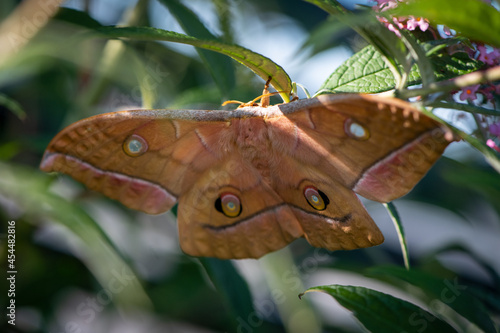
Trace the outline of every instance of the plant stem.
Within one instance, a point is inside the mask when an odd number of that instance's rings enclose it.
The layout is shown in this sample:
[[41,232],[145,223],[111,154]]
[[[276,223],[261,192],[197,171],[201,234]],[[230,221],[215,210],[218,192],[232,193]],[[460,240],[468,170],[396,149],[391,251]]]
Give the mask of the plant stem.
[[473,105],[459,103],[451,102],[433,101],[435,102],[426,103],[423,105],[430,106],[436,108],[443,108],[459,110],[471,113],[475,113],[479,114],[496,116],[500,116],[500,111],[489,109],[484,108]]
[[449,91],[466,87],[473,85],[489,82],[500,80],[500,65],[483,71],[479,71],[463,75],[450,80],[437,82],[428,85],[428,87],[401,91],[397,92],[397,97],[405,99],[414,97],[427,95],[442,91]]

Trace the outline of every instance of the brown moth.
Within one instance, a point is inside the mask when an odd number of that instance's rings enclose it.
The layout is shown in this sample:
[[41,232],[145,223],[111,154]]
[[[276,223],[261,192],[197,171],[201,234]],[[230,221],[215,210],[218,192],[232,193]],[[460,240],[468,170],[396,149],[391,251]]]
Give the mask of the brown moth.
[[181,248],[189,255],[225,258],[257,258],[283,247],[296,238],[305,237],[312,246],[333,250],[346,250],[373,246],[383,242],[383,236],[355,194],[380,202],[388,202],[408,193],[440,156],[453,137],[448,129],[401,100],[356,94],[327,95],[268,107],[248,106],[231,111],[217,110],[138,110],[109,113],[82,120],[67,127],[54,138],[48,147],[41,163],[41,170],[62,172],[128,207],[152,214],[166,212],[178,201],[178,225]]

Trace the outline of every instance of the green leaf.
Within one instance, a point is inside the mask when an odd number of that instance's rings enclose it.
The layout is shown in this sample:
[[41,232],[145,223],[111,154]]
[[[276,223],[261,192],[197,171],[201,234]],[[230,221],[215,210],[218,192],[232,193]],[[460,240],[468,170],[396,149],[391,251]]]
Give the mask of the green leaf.
[[472,249],[467,247],[462,244],[458,243],[448,243],[442,247],[429,252],[426,256],[430,258],[435,258],[443,254],[452,253],[459,253],[462,255],[467,256],[474,262],[481,267],[484,271],[488,273],[489,277],[493,282],[496,287],[500,287],[500,276],[495,267],[482,257],[482,255],[479,255],[472,250]]
[[227,260],[222,260],[215,258],[198,258],[218,292],[222,295],[228,305],[228,308],[238,317],[247,319],[254,311],[252,297],[246,282],[235,268],[231,261]]
[[151,307],[150,301],[133,271],[130,267],[120,256],[114,246],[91,217],[77,205],[69,202],[65,199],[52,193],[49,188],[51,177],[31,168],[12,164],[0,163],[0,194],[12,200],[31,216],[33,221],[47,220],[60,225],[71,231],[83,244],[80,255],[82,260],[99,282],[103,288],[109,288],[110,281],[122,288],[119,292],[113,293],[113,300],[118,306],[149,308]]
[[452,37],[444,39],[432,40],[426,41],[421,44],[425,51],[427,56],[431,56],[438,52],[447,48],[447,47],[459,45],[465,45],[472,48],[472,44],[468,38],[458,36],[456,37]]
[[399,98],[408,98],[420,96],[424,96],[438,92],[447,92],[467,87],[478,84],[492,82],[500,80],[500,66],[496,66],[484,70],[462,75],[451,80],[446,80],[430,84],[428,88],[407,89],[399,92]]
[[219,26],[223,34],[221,37],[224,40],[231,43],[234,41],[234,34],[232,24],[233,15],[231,9],[231,0],[213,0],[219,23]]
[[492,6],[481,0],[419,0],[404,4],[399,4],[397,8],[387,13],[398,16],[406,16],[410,15],[427,18],[433,25],[443,24],[476,41],[480,41],[500,48],[500,13]]
[[447,305],[464,317],[487,333],[496,333],[495,327],[484,306],[480,301],[467,291],[468,286],[463,284],[458,281],[457,276],[453,279],[444,279],[433,276],[423,271],[413,269],[408,271],[395,266],[386,266],[384,267],[377,267],[370,269],[368,274],[372,276],[379,277],[385,281],[388,277],[402,280],[420,288],[428,295],[428,301],[433,302],[437,300]]
[[[370,45],[355,54],[347,60],[333,72],[320,88],[316,95],[323,93],[358,92],[371,93],[377,93],[394,89],[396,85],[396,81],[391,71],[384,61],[380,53],[376,51],[374,47]],[[415,65],[410,73],[408,83],[413,84],[420,82],[420,77]]]
[[16,101],[5,95],[0,93],[0,105],[8,109],[9,110],[21,120],[27,119],[26,118],[26,113],[20,104]]
[[[338,67],[323,84],[320,89],[316,94],[327,93],[354,92],[377,93],[390,90],[395,88],[397,83],[393,76],[391,71],[383,60],[380,54],[372,46],[368,46],[355,54]],[[467,54],[462,52],[458,52],[452,55],[444,54],[436,54],[431,59],[432,66],[435,70],[434,74],[439,82],[475,71],[482,67],[482,63],[469,58]],[[421,84],[420,72],[415,64],[410,73],[407,83],[409,85]]]
[[60,7],[57,13],[54,17],[55,20],[63,21],[69,23],[73,25],[77,25],[91,29],[102,27],[102,26],[98,21],[91,17],[88,13],[74,9],[69,8],[65,7]]
[[471,286],[470,291],[473,295],[479,299],[480,299],[490,308],[497,312],[497,313],[500,312],[500,296],[496,293],[491,293],[491,290],[484,288],[484,289],[480,287],[472,287]]
[[352,14],[343,8],[343,7],[337,0],[305,0],[316,5],[332,15],[340,21],[348,25],[376,49],[380,54],[387,67],[391,72],[398,87],[403,83],[400,69],[398,63],[403,66],[405,72],[409,72],[410,69],[406,60],[406,53],[405,48],[401,40],[392,32],[387,29],[376,17],[374,11],[366,11],[364,20],[360,21],[356,18],[357,14]]
[[317,6],[332,15],[342,15],[347,13],[347,11],[338,1],[332,0],[305,0]]
[[411,56],[416,63],[418,67],[423,88],[426,87],[437,79],[435,77],[435,72],[432,65],[423,48],[418,42],[415,36],[405,30],[400,30],[401,36],[403,41],[407,47]]
[[323,22],[318,23],[318,26],[313,30],[309,33],[307,40],[303,43],[301,47],[301,51],[308,49],[310,56],[312,56],[324,50],[338,46],[341,42],[336,43],[332,44],[332,40],[335,40],[335,42],[339,39],[344,35],[346,30],[351,29],[348,25],[333,18],[329,16],[329,19]]
[[437,81],[442,81],[479,70],[483,67],[483,63],[479,61],[472,59],[464,52],[457,52],[451,55],[447,54],[439,54],[430,58],[434,68]]
[[[230,97],[232,89],[235,87],[235,76],[233,64],[224,56],[207,50],[196,48],[198,53],[207,66],[214,80],[217,84],[223,96]],[[167,7],[171,14],[175,16],[177,20],[183,29],[188,35],[207,40],[215,40],[216,38],[205,26],[191,10],[176,0],[160,0],[160,3]]]
[[443,178],[452,184],[475,191],[477,193],[481,194],[491,202],[493,207],[495,207],[499,213],[500,211],[500,177],[497,172],[490,169],[486,170],[482,170],[477,167],[472,167],[453,160],[448,161],[453,165],[446,173],[443,173]]
[[404,228],[400,217],[396,209],[395,205],[391,202],[382,204],[386,207],[389,214],[397,232],[403,256],[404,264],[407,270],[411,269],[410,268],[408,249],[406,240],[404,232]]
[[428,312],[413,304],[390,295],[363,287],[353,286],[330,285],[310,288],[305,293],[313,291],[317,291],[326,293],[333,297],[345,308],[353,312],[354,316],[371,332],[397,333],[406,332],[438,332],[443,333],[452,332],[456,332],[451,326]]
[[[282,99],[286,102],[290,101],[289,94],[292,89],[292,84],[288,75],[283,68],[268,58],[262,55],[237,45],[228,44],[218,40],[204,40],[178,33],[149,27],[105,27],[98,29],[98,32],[109,38],[128,38],[136,40],[159,40],[182,43],[206,49],[224,54],[236,60],[249,68],[266,81],[271,76],[271,85],[279,92]],[[224,73],[218,73],[218,75],[224,75]]]

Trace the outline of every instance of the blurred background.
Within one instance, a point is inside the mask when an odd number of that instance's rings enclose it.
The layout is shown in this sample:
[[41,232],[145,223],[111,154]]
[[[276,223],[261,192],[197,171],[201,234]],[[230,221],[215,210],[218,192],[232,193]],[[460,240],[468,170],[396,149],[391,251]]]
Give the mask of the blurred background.
[[[16,221],[16,326],[9,325],[4,314],[0,320],[0,331],[7,332],[320,332],[359,332],[363,330],[351,314],[327,295],[313,294],[299,300],[297,295],[309,287],[327,284],[357,285],[383,291],[423,306],[431,306],[423,290],[389,277],[383,267],[404,268],[398,237],[385,208],[380,204],[364,200],[366,207],[386,237],[385,243],[374,248],[333,252],[313,248],[304,240],[298,240],[286,248],[257,260],[224,261],[185,256],[179,248],[175,215],[169,213],[153,216],[130,210],[62,175],[47,175],[38,170],[40,159],[51,138],[65,126],[82,118],[101,113],[147,106],[158,108],[220,109],[225,99],[248,101],[262,93],[263,81],[242,65],[221,56],[232,69],[232,73],[218,73],[230,83],[223,92],[193,47],[167,42],[124,42],[95,38],[78,38],[85,32],[101,25],[126,25],[149,26],[180,32],[187,32],[166,7],[158,1],[76,0],[63,2],[61,9],[50,19],[58,0],[37,2],[39,14],[34,21],[24,21],[22,35],[3,37],[0,68],[0,237],[1,288],[0,305],[3,314],[8,304],[6,275],[7,269],[7,221]],[[500,178],[481,155],[464,143],[453,143],[440,160],[410,194],[395,202],[404,224],[412,265],[440,283],[443,278],[456,279],[498,314],[499,294]],[[352,31],[344,30],[317,43],[306,43],[328,18],[326,13],[311,4],[297,0],[213,0],[192,0],[181,2],[193,11],[213,34],[267,56],[283,67],[293,80],[315,92],[335,68],[366,44]],[[19,1],[2,0],[0,7],[1,33]],[[471,129],[468,115],[455,114],[450,117],[464,129]]]

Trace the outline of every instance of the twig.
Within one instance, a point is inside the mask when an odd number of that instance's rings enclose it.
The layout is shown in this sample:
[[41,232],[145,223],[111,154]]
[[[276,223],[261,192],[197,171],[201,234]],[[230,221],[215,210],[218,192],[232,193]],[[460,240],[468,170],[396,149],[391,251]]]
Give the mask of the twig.
[[473,85],[489,82],[500,80],[500,66],[497,66],[483,71],[479,71],[463,75],[450,80],[437,82],[429,84],[427,88],[422,88],[407,90],[396,92],[397,96],[404,99],[414,97],[427,95],[438,92],[445,91],[449,91],[466,87]]

